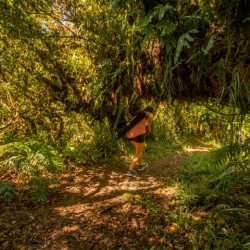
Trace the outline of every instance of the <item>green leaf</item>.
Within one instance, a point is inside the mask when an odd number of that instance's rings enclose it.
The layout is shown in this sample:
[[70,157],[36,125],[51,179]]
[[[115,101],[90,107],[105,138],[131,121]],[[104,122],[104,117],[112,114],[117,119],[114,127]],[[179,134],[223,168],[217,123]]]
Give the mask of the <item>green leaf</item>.
[[154,26],[159,30],[161,31],[161,36],[163,36],[167,34],[172,34],[174,32],[175,28],[175,24],[169,21],[163,21],[156,24],[158,25]]
[[250,21],[250,17],[249,17],[247,18],[242,22]]
[[200,32],[196,29],[193,29],[188,32],[189,33],[195,34]]
[[158,19],[161,20],[162,20],[163,17],[167,10],[174,10],[174,8],[172,6],[168,5],[163,6],[162,4],[159,5],[155,7],[155,12],[158,13]]
[[142,43],[142,47],[146,46],[148,42],[152,35],[153,37],[154,33],[154,30],[152,26],[153,25],[149,25],[144,28],[145,36]]
[[182,35],[178,41],[177,46],[177,47],[174,60],[174,64],[176,64],[179,58],[179,56],[183,48],[184,47],[188,47],[188,48],[190,47],[188,43],[184,38]]
[[213,40],[214,36],[212,36],[209,40],[207,45],[205,49],[203,48],[202,47],[202,51],[206,56],[210,50],[214,45],[214,38]]
[[192,42],[193,41],[195,40],[187,33],[188,34],[185,34],[184,38],[187,39],[187,40]]
[[176,64],[179,58],[181,52],[184,47],[190,48],[190,46],[188,42],[191,42],[195,40],[190,36],[190,33],[197,33],[199,32],[195,29],[193,29],[188,32],[181,35],[178,41],[176,51],[174,60],[174,64]]
[[1,196],[4,200],[8,201],[11,201],[13,197],[15,189],[14,188],[11,183],[7,183],[8,182],[4,183],[0,183],[0,198]]
[[145,17],[139,21],[138,26],[141,28],[147,26],[151,21],[153,17],[152,13],[147,15]]

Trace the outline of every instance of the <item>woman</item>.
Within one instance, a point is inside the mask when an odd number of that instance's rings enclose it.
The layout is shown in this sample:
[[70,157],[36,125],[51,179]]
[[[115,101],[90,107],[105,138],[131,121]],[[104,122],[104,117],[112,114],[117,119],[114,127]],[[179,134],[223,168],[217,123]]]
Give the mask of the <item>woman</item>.
[[142,163],[142,155],[145,144],[145,134],[151,132],[151,127],[153,118],[154,110],[152,107],[148,107],[142,111],[145,113],[145,117],[129,130],[126,135],[129,140],[133,145],[135,148],[135,156],[134,156],[127,173],[128,176],[135,176],[138,174],[135,170],[136,166],[138,166],[138,171],[143,171],[149,164],[146,162]]

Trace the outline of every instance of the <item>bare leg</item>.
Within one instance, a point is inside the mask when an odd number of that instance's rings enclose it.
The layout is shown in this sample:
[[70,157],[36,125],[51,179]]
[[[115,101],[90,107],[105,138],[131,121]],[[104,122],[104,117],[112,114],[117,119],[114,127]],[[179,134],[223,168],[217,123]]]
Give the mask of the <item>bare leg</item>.
[[129,170],[134,170],[137,164],[142,164],[142,156],[143,150],[145,143],[146,142],[141,143],[137,143],[137,142],[132,141],[130,142],[134,145],[135,149],[135,155],[130,165]]

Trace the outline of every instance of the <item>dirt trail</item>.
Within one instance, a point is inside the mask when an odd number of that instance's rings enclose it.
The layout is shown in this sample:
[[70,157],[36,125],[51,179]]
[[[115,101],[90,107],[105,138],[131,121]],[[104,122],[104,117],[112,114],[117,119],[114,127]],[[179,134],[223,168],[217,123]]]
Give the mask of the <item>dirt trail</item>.
[[158,162],[152,162],[149,168],[137,177],[126,177],[126,166],[105,164],[91,167],[79,167],[64,175],[61,181],[60,189],[56,192],[44,203],[35,205],[27,202],[6,205],[0,205],[1,214],[0,219],[0,249],[70,249],[150,249],[176,249],[175,240],[180,238],[181,244],[184,248],[187,240],[184,236],[185,232],[178,232],[174,239],[169,232],[174,225],[173,221],[165,215],[174,208],[178,202],[178,195],[173,187],[166,188],[167,184],[171,183],[176,173],[188,154],[178,156],[168,157]]

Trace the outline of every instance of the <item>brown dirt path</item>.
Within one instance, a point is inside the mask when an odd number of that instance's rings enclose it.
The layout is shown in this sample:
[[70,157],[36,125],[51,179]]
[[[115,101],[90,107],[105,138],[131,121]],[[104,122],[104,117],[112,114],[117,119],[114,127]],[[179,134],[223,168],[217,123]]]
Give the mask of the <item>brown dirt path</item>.
[[167,187],[172,181],[179,168],[188,155],[187,153],[179,156],[168,157],[158,162],[152,162],[149,168],[137,177],[128,177],[124,174],[128,167],[108,164],[89,167],[79,167],[65,174],[62,178],[60,188],[47,201],[40,204],[33,204],[27,201],[13,204],[0,204],[0,249],[8,250],[13,249],[70,249],[74,250],[83,249],[164,249],[185,249],[188,243],[188,237],[180,230],[176,231],[174,220],[167,216],[178,204],[178,195],[174,187]]

